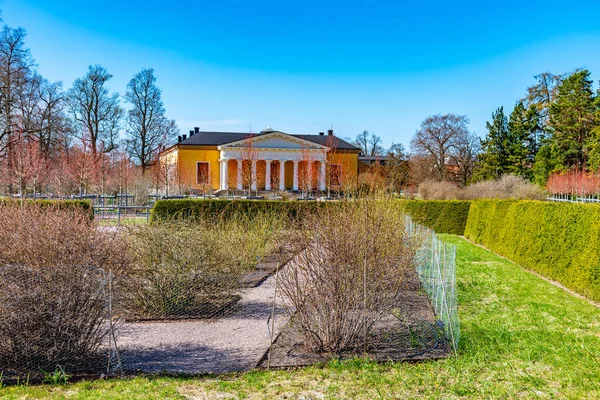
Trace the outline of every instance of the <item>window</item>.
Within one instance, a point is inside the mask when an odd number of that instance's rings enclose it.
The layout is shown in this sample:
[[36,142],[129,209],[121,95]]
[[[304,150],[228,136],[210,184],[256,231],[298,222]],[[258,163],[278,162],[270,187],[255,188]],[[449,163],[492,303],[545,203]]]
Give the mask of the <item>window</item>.
[[330,174],[330,178],[331,186],[337,186],[341,185],[342,169],[342,165],[340,164],[332,164],[331,167]]
[[209,183],[209,162],[197,162],[197,184],[202,185],[210,184]]

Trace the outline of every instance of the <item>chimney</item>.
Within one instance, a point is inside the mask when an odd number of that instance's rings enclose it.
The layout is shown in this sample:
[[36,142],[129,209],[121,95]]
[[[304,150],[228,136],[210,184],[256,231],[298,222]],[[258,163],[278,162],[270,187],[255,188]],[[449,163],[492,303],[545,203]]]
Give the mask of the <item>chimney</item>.
[[324,132],[319,132],[319,135],[323,136],[324,134]]
[[327,131],[329,136],[332,136],[333,134],[333,129],[330,129]]
[[199,127],[194,127],[194,134],[198,134],[199,132]]
[[178,135],[178,143],[182,142],[182,136],[180,135]]
[[189,133],[189,137],[192,137],[194,135],[194,131],[192,130],[190,130]]
[[182,135],[182,139],[184,142],[187,138],[187,135],[183,134],[185,135]]

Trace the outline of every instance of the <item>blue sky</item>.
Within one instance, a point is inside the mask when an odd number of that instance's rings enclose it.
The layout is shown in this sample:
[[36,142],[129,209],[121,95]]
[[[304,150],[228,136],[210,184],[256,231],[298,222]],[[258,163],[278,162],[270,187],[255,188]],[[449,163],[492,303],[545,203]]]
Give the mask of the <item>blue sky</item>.
[[258,131],[267,126],[290,133],[316,133],[333,127],[337,135],[352,138],[365,129],[380,135],[387,146],[396,141],[407,145],[423,119],[437,113],[468,114],[473,132],[485,135],[485,123],[499,105],[511,109],[538,72],[564,73],[579,67],[589,68],[596,83],[600,78],[600,2],[516,1],[493,2],[481,1],[408,2],[396,1],[254,1],[228,0],[198,1],[114,1],[90,2],[55,0],[1,0],[3,21],[12,27],[23,26],[28,32],[27,42],[42,74],[52,81],[62,80],[66,88],[92,64],[100,63],[112,73],[111,89],[123,94],[128,80],[143,67],[154,67],[169,118],[176,118],[183,133],[197,125],[203,130]]

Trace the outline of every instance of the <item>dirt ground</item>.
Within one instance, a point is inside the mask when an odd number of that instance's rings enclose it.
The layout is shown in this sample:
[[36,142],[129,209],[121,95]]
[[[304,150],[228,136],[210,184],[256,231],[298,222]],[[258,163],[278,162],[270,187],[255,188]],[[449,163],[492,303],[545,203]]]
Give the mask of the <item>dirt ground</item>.
[[[273,308],[273,298],[275,290],[275,277],[271,275],[258,286],[242,290],[240,301],[221,318],[210,320],[156,321],[123,324],[117,341],[124,370],[132,372],[137,371],[154,373],[167,371],[171,373],[177,372],[186,373],[224,372],[248,370],[256,367],[270,345],[270,319]],[[273,338],[277,336],[289,318],[279,303],[275,303],[275,326]]]

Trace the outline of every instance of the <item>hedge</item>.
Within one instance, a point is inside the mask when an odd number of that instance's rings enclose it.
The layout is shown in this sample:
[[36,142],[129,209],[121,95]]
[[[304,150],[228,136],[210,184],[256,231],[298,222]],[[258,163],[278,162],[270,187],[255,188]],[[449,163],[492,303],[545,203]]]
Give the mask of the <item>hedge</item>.
[[596,301],[600,301],[600,206],[591,204],[556,203],[533,201],[499,200],[479,200],[472,203],[465,232],[467,238],[523,266],[563,285],[570,289]]
[[470,207],[470,201],[440,200],[399,200],[400,206],[412,217],[414,221],[423,225],[429,227],[438,233],[463,235]]
[[230,218],[239,214],[250,216],[257,214],[269,213],[273,212],[293,219],[300,218],[305,213],[314,211],[328,205],[329,203],[313,201],[291,201],[257,200],[197,199],[178,199],[174,200],[158,200],[151,211],[150,222],[154,221],[171,219],[204,217],[215,218]]
[[[94,216],[93,207],[91,201],[87,200],[56,200],[34,199],[25,199],[22,201],[26,204],[32,204],[37,205],[43,208],[46,207],[56,207],[59,209],[67,209],[78,208],[89,214],[90,220],[93,220]],[[14,198],[0,198],[0,205],[17,205],[21,204],[22,199]]]
[[[336,202],[296,201],[253,200],[199,199],[175,199],[173,200],[160,200],[156,202],[151,212],[150,221],[164,220],[174,218],[216,217],[229,218],[238,214],[251,215],[273,212],[294,219],[300,218],[305,214],[327,207],[335,206]],[[412,216],[415,221],[432,228],[438,233],[463,234],[466,220],[469,210],[469,201],[436,201],[400,200],[398,204],[404,211]]]

